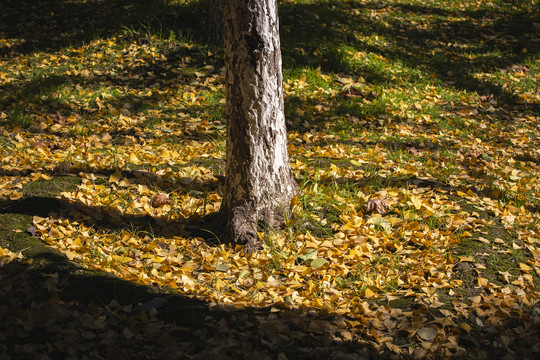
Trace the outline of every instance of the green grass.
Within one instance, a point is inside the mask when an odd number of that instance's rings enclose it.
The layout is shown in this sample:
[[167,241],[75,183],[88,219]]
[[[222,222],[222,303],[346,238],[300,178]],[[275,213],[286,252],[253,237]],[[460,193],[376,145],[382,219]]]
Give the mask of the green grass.
[[23,106],[19,105],[17,105],[13,107],[13,108],[5,121],[5,123],[12,126],[27,127],[32,123]]

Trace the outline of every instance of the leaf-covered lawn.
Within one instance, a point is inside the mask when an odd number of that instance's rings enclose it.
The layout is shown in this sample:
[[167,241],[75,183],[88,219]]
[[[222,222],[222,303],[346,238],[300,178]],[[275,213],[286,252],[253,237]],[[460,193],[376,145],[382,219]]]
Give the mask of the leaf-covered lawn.
[[293,172],[302,189],[284,229],[259,229],[265,250],[246,256],[240,248],[221,243],[212,222],[220,206],[224,167],[225,134],[222,48],[207,40],[206,4],[190,1],[117,1],[107,2],[10,1],[0,19],[0,325],[0,352],[12,358],[124,357],[175,358],[390,358],[503,358],[530,359],[540,356],[540,140],[538,6],[531,1],[282,1],[280,7],[286,113]]

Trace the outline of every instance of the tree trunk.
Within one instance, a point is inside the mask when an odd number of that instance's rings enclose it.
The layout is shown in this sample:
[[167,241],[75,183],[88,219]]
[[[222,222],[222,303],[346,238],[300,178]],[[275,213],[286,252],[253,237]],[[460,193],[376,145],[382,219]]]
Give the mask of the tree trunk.
[[260,242],[257,235],[257,223],[263,223],[272,227],[280,227],[290,212],[290,201],[296,195],[298,187],[292,175],[287,149],[287,138],[283,102],[283,94],[280,43],[276,0],[224,0],[224,28],[226,79],[227,117],[227,151],[226,176],[223,202],[220,210],[226,221],[224,233],[225,241],[246,245],[246,251],[254,251],[260,248]]

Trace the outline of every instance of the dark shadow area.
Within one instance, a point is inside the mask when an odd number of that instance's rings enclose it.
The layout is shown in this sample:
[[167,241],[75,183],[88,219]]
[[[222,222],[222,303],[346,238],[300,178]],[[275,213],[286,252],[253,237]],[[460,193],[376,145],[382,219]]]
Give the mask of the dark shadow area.
[[[107,168],[98,168],[90,167],[83,167],[57,168],[49,170],[42,169],[42,173],[53,176],[70,177],[76,182],[80,183],[80,179],[75,177],[81,173],[90,173],[102,177],[108,177],[113,174],[118,173],[124,178],[128,178],[130,182],[140,184],[151,185],[166,192],[182,190],[189,190],[188,188],[173,180],[160,177],[151,171],[134,169],[136,170],[125,169],[121,171]],[[22,177],[27,176],[34,172],[32,169],[24,170],[10,170],[0,169],[0,175],[13,177],[18,176]],[[39,196],[39,186],[44,183],[39,181],[32,186],[38,190],[38,194],[32,191],[27,192],[27,195],[34,196]],[[97,178],[96,183],[106,182],[105,178]],[[204,184],[197,189],[204,189]]]
[[[139,231],[156,236],[180,236],[201,238],[211,245],[218,245],[223,227],[222,220],[218,213],[194,214],[187,217],[181,214],[178,220],[171,220],[169,216],[153,217],[149,215],[125,214],[120,212],[117,208],[100,206],[89,206],[78,200],[73,201],[57,195],[62,191],[75,191],[81,180],[76,175],[82,172],[96,175],[95,184],[107,183],[107,179],[115,173],[119,173],[121,178],[126,179],[132,184],[141,184],[166,193],[174,192],[179,195],[187,193],[194,197],[204,199],[211,192],[216,191],[218,187],[223,181],[223,176],[218,175],[210,181],[203,182],[200,178],[182,178],[183,182],[161,177],[151,171],[126,169],[122,171],[107,169],[90,169],[74,168],[66,172],[55,169],[41,172],[53,176],[53,180],[38,180],[24,185],[22,191],[23,197],[15,200],[0,198],[0,214],[7,214],[12,213],[43,217],[52,216],[59,221],[63,218],[82,223],[87,226],[107,232],[130,231]],[[10,171],[0,170],[0,176],[24,177],[30,175],[33,171]],[[171,212],[179,213],[182,209],[176,209],[173,204]],[[30,229],[30,233],[36,231]]]
[[34,215],[42,217],[48,216],[52,212],[58,212],[60,209],[62,204],[60,200],[56,198],[42,197],[30,197],[17,200],[8,200],[0,199],[0,213],[17,213],[30,215]]
[[209,39],[205,24],[208,5],[208,1],[191,1],[186,4],[176,5],[160,0],[121,0],[101,1],[97,0],[85,1],[43,0],[4,0],[2,6],[2,12],[0,16],[0,32],[6,39],[17,39],[18,45],[0,49],[0,56],[9,57],[19,54],[41,51],[54,51],[65,47],[76,46],[87,43],[99,37],[108,37],[122,30],[145,29],[157,36],[168,37],[171,32],[178,33],[205,41]]
[[[217,353],[234,358],[248,359],[255,357],[272,359],[282,353],[291,359],[325,359],[348,355],[367,359],[386,358],[386,351],[378,352],[367,341],[343,341],[328,335],[336,331],[335,323],[341,323],[348,317],[276,307],[257,308],[218,306],[169,289],[135,284],[103,272],[85,270],[67,259],[65,255],[46,247],[44,251],[35,251],[30,258],[33,263],[21,263],[14,261],[5,266],[0,266],[0,334],[3,340],[0,347],[3,354],[20,359],[33,359],[40,354],[53,358],[65,358],[69,356],[91,356],[95,358],[157,358],[185,359],[194,356],[198,358],[212,358]],[[371,326],[365,322],[356,326],[366,333],[366,340],[372,340],[368,330]]]

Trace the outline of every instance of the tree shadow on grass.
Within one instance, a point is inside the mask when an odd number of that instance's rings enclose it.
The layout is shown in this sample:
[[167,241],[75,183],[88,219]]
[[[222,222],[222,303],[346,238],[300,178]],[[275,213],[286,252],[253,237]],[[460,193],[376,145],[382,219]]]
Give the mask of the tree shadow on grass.
[[[158,59],[143,59],[137,62],[122,64],[96,44],[90,48],[102,57],[103,62],[93,63],[87,75],[81,75],[76,65],[67,71],[53,60],[46,66],[35,66],[30,63],[30,77],[10,79],[0,91],[0,106],[7,116],[0,121],[0,125],[22,126],[31,132],[42,133],[41,123],[65,125],[62,118],[74,115],[78,121],[52,133],[59,136],[84,133],[86,127],[92,127],[112,115],[109,110],[113,109],[125,115],[144,114],[148,117],[138,128],[137,137],[146,132],[151,134],[154,123],[150,112],[158,107],[161,118],[177,121],[178,112],[189,114],[194,118],[211,108],[215,117],[220,119],[222,110],[219,105],[176,107],[164,109],[162,105],[164,97],[179,95],[197,77],[193,74],[203,67],[213,63],[217,69],[213,76],[218,76],[222,61],[216,56],[210,58],[204,50],[214,45],[209,40],[206,22],[208,1],[190,1],[182,4],[158,0],[144,0],[132,1],[116,0],[103,2],[83,1],[61,1],[47,0],[37,1],[8,1],[0,16],[0,37],[9,41],[5,47],[0,46],[0,56],[7,60],[33,52],[47,51],[52,53],[87,44],[95,39],[109,38],[111,42],[118,41],[118,46],[157,44],[168,48],[156,50],[165,55]],[[79,95],[67,99],[58,94],[82,86],[91,96]],[[66,51],[68,58],[91,57],[96,53],[82,53]],[[187,136],[198,138],[208,135],[188,131]],[[163,88],[167,95],[158,94]],[[199,90],[209,90],[202,86]]]
[[78,201],[74,202],[52,197],[31,196],[16,200],[0,200],[0,214],[14,213],[42,217],[52,216],[58,221],[65,219],[71,219],[69,221],[82,223],[89,227],[106,232],[135,231],[150,234],[154,237],[168,237],[172,236],[197,237],[203,238],[211,245],[217,245],[221,232],[222,224],[219,215],[215,213],[211,213],[204,216],[200,216],[195,214],[190,217],[172,221],[166,217],[155,217],[148,215],[123,214],[115,208],[109,208],[98,206],[90,206]]
[[[508,110],[537,112],[539,104],[522,99],[501,84],[475,78],[475,74],[500,69],[511,71],[512,66],[521,64],[537,55],[540,44],[536,35],[538,16],[522,10],[513,10],[508,6],[493,6],[489,9],[475,10],[443,10],[434,5],[384,4],[377,2],[357,4],[331,1],[317,4],[284,4],[281,9],[284,62],[294,66],[320,67],[324,70],[364,77],[370,83],[392,83],[399,80],[384,75],[368,61],[364,63],[352,60],[353,53],[364,54],[360,59],[365,58],[365,52],[373,53],[395,62],[433,76],[449,86],[468,91],[475,91],[484,96],[494,96],[499,103],[498,112],[491,114],[495,118],[509,119]],[[419,16],[430,16],[429,22],[424,24],[412,18]],[[368,39],[376,35],[385,40],[379,44],[373,44]]]
[[0,48],[0,56],[10,57],[32,52],[53,51],[90,42],[96,38],[112,36],[120,31],[142,29],[155,36],[168,37],[171,32],[204,40],[209,39],[205,24],[206,14],[208,5],[207,1],[191,1],[180,5],[160,0],[118,0],[104,1],[6,0],[3,4],[0,20],[0,33],[5,39],[14,40],[14,45]]
[[[67,261],[61,257],[52,261],[47,271],[14,262],[0,268],[2,283],[0,291],[10,290],[2,295],[2,321],[0,328],[4,340],[0,346],[3,354],[19,359],[33,359],[38,355],[46,355],[50,358],[81,357],[127,359],[160,359],[213,358],[217,356],[247,359],[255,358],[274,359],[281,353],[291,359],[326,359],[349,354],[355,358],[382,358],[372,346],[359,342],[332,340],[328,334],[323,334],[325,323],[330,331],[336,318],[332,315],[320,316],[284,309],[279,312],[269,308],[239,308],[215,306],[182,294],[163,294],[144,286],[139,286],[108,275],[76,269],[70,272],[56,270]],[[318,321],[319,329],[310,331],[304,330],[313,321]]]
[[[326,313],[275,307],[257,308],[214,305],[193,297],[189,293],[156,286],[145,286],[126,281],[105,272],[87,270],[68,260],[65,255],[44,245],[41,241],[21,232],[9,234],[10,229],[2,229],[1,234],[12,251],[23,251],[27,260],[23,262],[15,261],[0,267],[0,331],[3,341],[0,348],[3,354],[20,359],[34,359],[39,353],[54,358],[89,356],[96,358],[159,358],[183,359],[192,356],[196,358],[211,358],[217,354],[238,358],[274,358],[281,353],[292,359],[328,359],[340,354],[366,358],[385,358],[383,349],[381,353],[364,341],[343,341],[332,336],[336,331],[334,323],[342,321],[344,317]],[[17,202],[0,213],[0,219],[9,217],[14,212],[43,215],[47,207],[59,205],[54,199],[41,198]],[[31,216],[27,216],[25,225],[20,222],[16,226],[31,226]],[[361,327],[370,327],[366,322]],[[19,237],[16,242],[11,236]]]

